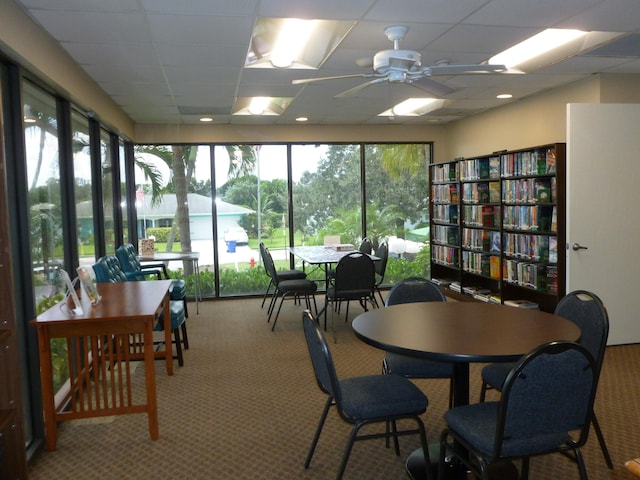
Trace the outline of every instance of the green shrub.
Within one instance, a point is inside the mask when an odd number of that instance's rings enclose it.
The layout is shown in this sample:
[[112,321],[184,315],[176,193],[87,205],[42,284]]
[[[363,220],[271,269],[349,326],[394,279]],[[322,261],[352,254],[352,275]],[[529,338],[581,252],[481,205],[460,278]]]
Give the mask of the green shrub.
[[[168,239],[169,234],[173,227],[151,227],[146,229],[147,238],[152,236],[155,238],[155,242],[166,243]],[[179,242],[180,240],[180,234],[178,229],[174,241]]]

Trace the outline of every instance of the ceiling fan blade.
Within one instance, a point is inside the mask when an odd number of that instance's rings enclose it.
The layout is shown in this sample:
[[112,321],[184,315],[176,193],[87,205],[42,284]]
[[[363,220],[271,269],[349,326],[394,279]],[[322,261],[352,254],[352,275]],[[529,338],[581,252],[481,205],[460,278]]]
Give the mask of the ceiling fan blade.
[[505,65],[481,64],[476,64],[474,65],[436,65],[428,67],[424,70],[430,75],[451,75],[474,74],[501,73],[516,73],[516,71],[509,70]]
[[427,77],[423,76],[415,79],[410,79],[406,82],[411,85],[437,97],[442,97],[448,95],[456,90],[442,83],[436,81]]
[[334,98],[345,98],[353,96],[372,85],[383,82],[387,81],[386,75],[385,77],[376,78],[368,82],[366,82],[355,87],[345,91],[335,96]]
[[356,74],[335,76],[314,78],[300,79],[292,80],[292,85],[312,83],[319,81],[338,79],[349,78],[357,78],[355,77],[366,78],[374,75],[371,73],[365,73],[361,74]]

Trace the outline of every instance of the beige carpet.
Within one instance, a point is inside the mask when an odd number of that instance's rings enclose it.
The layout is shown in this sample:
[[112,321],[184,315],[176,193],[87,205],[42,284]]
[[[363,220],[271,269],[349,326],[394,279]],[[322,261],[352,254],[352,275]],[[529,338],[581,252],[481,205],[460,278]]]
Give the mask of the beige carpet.
[[[188,325],[191,348],[185,354],[185,367],[176,367],[173,377],[167,377],[162,362],[156,362],[159,405],[160,439],[154,442],[149,439],[146,415],[120,416],[105,422],[69,422],[60,425],[58,447],[55,452],[42,452],[32,460],[29,469],[30,480],[97,479],[331,479],[335,475],[350,427],[331,412],[309,470],[302,467],[326,397],[316,387],[301,328],[301,308],[286,301],[274,333],[266,322],[266,313],[260,309],[260,300],[225,300],[201,304],[199,316],[192,307]],[[623,467],[624,461],[640,456],[640,345],[611,347],[607,351],[596,408],[615,466],[615,471],[607,470],[594,434],[584,450],[590,480],[636,478]],[[406,437],[401,440],[401,457],[396,457],[391,449],[386,449],[383,440],[360,442],[355,445],[344,479],[406,479],[404,460],[418,445],[417,439]],[[379,373],[383,353],[357,340],[346,323],[338,321],[338,343],[331,346],[339,374],[346,376]],[[447,403],[448,381],[444,380],[417,381],[431,399],[425,419],[429,440],[435,443],[443,427],[442,415]],[[531,479],[579,479],[577,467],[565,457],[554,455],[531,460]],[[473,365],[471,393],[473,399],[478,398],[480,365]],[[143,381],[143,370],[139,368],[135,375],[138,382]],[[361,311],[355,306],[350,314],[357,315]]]

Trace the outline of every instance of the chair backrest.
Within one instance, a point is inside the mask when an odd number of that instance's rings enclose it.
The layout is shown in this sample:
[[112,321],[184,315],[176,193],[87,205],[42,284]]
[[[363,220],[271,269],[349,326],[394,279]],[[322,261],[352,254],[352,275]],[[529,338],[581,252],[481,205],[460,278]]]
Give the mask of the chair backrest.
[[361,242],[360,247],[359,245],[358,251],[362,253],[371,254],[373,246],[372,241],[369,237],[364,237]]
[[388,262],[389,250],[387,241],[383,241],[378,247],[374,255],[380,259],[374,263],[376,273],[381,277],[378,281],[378,283],[382,283],[386,271],[386,267]]
[[336,267],[335,277],[334,281],[336,296],[347,294],[351,296],[365,296],[373,292],[375,284],[375,268],[374,263],[368,255],[357,252],[353,252],[341,258]]
[[506,378],[499,406],[495,453],[495,457],[526,456],[558,450],[566,441],[575,447],[581,447],[587,441],[597,383],[597,366],[590,352],[580,344],[573,342],[552,342],[543,345],[521,358]]
[[276,269],[275,264],[269,250],[267,246],[263,246],[264,253],[263,262],[268,275],[270,276],[276,286],[278,282],[278,277]]
[[557,315],[565,318],[576,324],[581,329],[581,336],[579,343],[585,347],[590,352],[597,364],[599,373],[603,362],[605,350],[608,338],[609,326],[608,314],[600,298],[593,293],[583,290],[576,290],[568,294],[560,300],[554,312]]
[[93,266],[97,283],[110,283],[123,282],[127,281],[127,277],[122,269],[119,261],[117,257],[113,255],[107,255],[98,259],[96,263]]
[[427,279],[419,277],[410,277],[400,281],[393,286],[390,291],[385,302],[386,306],[408,303],[427,302],[433,302],[435,301],[442,302],[446,301],[446,296],[437,284]]
[[267,263],[268,265],[269,259],[268,260],[267,257],[266,247],[263,242],[259,242],[259,248],[262,261],[263,265],[268,276],[271,277],[271,273],[269,269]]
[[339,412],[341,411],[342,394],[334,363],[325,337],[318,324],[308,310],[305,310],[302,315],[303,327],[308,348],[317,383],[321,390],[334,398]]
[[141,266],[139,260],[138,260],[136,251],[133,245],[129,243],[119,246],[116,250],[116,255],[121,264],[123,272],[137,272],[141,271]]

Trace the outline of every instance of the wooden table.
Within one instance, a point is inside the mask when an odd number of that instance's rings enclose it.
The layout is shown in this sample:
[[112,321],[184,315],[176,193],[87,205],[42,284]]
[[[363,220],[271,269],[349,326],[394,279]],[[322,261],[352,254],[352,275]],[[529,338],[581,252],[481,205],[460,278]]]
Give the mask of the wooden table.
[[196,313],[199,314],[199,301],[202,297],[201,282],[199,268],[199,262],[200,252],[156,252],[151,255],[139,255],[138,258],[140,262],[157,262],[184,261],[190,261],[193,265],[194,277],[195,293]]
[[[102,299],[100,303],[92,306],[86,298],[81,299],[83,314],[77,315],[72,313],[66,301],[60,302],[29,323],[36,327],[38,336],[46,449],[55,451],[57,440],[56,425],[58,421],[125,414],[147,413],[150,438],[157,441],[159,433],[154,359],[165,358],[168,375],[173,375],[171,315],[169,310],[171,280],[149,281],[109,283],[96,284]],[[68,385],[60,390],[66,392],[63,398],[57,399],[53,387],[53,371],[50,340],[55,338],[66,338],[69,378]],[[132,374],[132,362],[144,359],[146,398],[142,404],[134,398]],[[154,352],[153,328],[161,312],[164,312],[164,348]]]
[[[359,315],[352,321],[352,327],[357,337],[366,343],[386,351],[428,359],[450,362],[454,364],[454,406],[469,404],[469,363],[474,362],[504,362],[515,361],[541,344],[558,340],[575,341],[580,339],[580,330],[573,322],[558,316],[540,311],[476,302],[428,302],[397,305],[369,311]],[[412,454],[407,461],[407,470],[412,479],[424,478],[424,453],[419,449]]]

